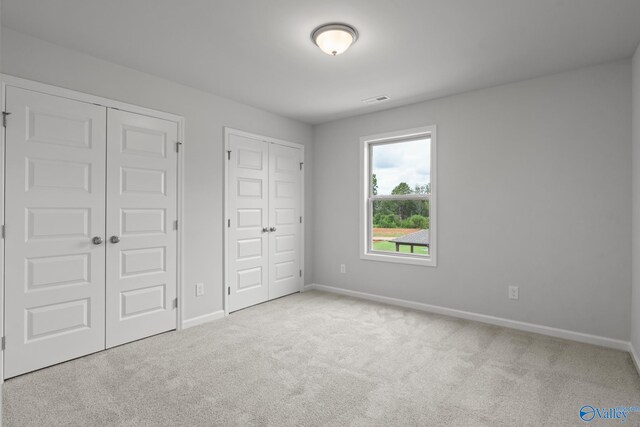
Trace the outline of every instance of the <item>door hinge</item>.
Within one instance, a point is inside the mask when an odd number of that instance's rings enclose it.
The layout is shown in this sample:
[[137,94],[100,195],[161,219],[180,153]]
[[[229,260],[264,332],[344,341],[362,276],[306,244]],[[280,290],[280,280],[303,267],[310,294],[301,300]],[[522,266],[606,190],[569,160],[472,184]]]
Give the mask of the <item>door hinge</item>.
[[7,117],[12,113],[4,111],[2,113],[2,123],[3,127],[7,128]]
[[230,229],[230,219],[228,219],[227,224],[228,222],[228,226]]
[[304,169],[303,168],[303,166],[304,162],[300,162],[300,170]]
[[302,224],[303,220],[302,222],[302,217],[301,215],[299,220],[300,224]]
[[174,223],[174,230],[178,230],[178,220],[175,220]]
[[182,142],[178,141],[176,143],[176,152],[180,153],[178,152],[180,152],[180,148],[182,144]]
[[299,270],[299,276],[302,277],[302,270]]
[[173,308],[177,309],[178,307],[178,298],[174,298],[173,303]]
[[230,287],[228,287],[228,295],[230,295]]
[[1,339],[1,350],[5,350],[6,341],[4,335]]
[[4,239],[5,237],[6,230],[6,226],[4,225],[2,225],[1,228],[1,238]]
[[228,150],[227,152],[228,160],[230,160],[231,156],[231,150]]

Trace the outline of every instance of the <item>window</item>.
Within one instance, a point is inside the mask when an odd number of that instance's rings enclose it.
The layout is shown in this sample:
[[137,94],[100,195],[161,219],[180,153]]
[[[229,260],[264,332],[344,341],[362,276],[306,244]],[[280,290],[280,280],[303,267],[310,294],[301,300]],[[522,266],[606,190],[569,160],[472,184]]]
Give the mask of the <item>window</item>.
[[365,137],[361,138],[361,187],[362,191],[361,204],[361,258],[374,260],[431,266],[436,266],[436,173],[436,137],[435,126],[426,127]]

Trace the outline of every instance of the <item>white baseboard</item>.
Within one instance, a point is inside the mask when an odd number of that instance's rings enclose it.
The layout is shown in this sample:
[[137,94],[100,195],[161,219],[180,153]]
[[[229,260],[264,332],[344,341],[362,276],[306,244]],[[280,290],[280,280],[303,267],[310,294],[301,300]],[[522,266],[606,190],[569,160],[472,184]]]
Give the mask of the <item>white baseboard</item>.
[[225,313],[223,309],[215,312],[196,317],[189,319],[184,320],[183,323],[182,328],[185,329],[196,326],[206,323],[214,321],[225,317]]
[[629,344],[631,357],[638,373],[640,376],[640,353],[636,352],[634,347],[632,343]]
[[[315,289],[397,306],[469,320],[550,336],[601,346],[624,351],[632,352],[631,342],[620,340],[545,326],[465,311],[383,296],[317,284],[305,285],[306,290]],[[636,356],[636,363],[639,363]]]

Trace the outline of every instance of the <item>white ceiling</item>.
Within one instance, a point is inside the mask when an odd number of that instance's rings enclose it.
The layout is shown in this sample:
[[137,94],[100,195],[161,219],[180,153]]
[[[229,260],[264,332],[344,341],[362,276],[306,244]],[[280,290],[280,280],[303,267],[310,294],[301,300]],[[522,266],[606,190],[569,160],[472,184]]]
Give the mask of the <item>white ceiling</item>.
[[[316,123],[589,65],[630,57],[640,41],[640,0],[240,0],[2,0],[2,25],[101,58],[309,123]],[[317,25],[335,21],[345,22],[356,27],[361,35],[358,42],[343,55],[331,57],[321,52],[310,40],[310,33]],[[393,100],[373,106],[364,105],[360,100],[385,94]]]

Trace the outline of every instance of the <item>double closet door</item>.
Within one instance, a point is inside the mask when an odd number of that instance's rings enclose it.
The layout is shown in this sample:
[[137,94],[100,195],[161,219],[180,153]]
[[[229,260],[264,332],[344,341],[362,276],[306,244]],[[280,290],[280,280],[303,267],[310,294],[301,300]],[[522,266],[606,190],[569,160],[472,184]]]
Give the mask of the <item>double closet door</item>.
[[228,206],[227,231],[227,301],[230,312],[299,291],[302,279],[301,262],[301,250],[302,156],[300,148],[265,141],[242,134],[231,133],[227,134],[228,163],[227,168],[227,200]]
[[6,108],[11,113],[6,127],[5,254],[5,378],[10,377],[151,335],[176,328],[176,232],[173,225],[177,215],[177,123],[165,120],[9,86],[6,92]]

